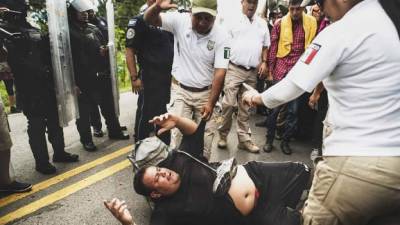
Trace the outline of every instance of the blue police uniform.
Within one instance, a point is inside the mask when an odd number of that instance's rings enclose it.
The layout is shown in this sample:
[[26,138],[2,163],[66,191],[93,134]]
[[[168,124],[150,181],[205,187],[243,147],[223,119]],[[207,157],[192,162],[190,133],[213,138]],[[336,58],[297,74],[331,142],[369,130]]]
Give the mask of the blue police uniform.
[[[135,140],[141,140],[149,136],[150,133],[154,131],[154,127],[147,122],[155,116],[168,112],[166,106],[170,100],[171,78],[171,73],[173,61],[173,47],[174,43],[172,34],[157,27],[146,24],[142,16],[137,16],[129,21],[126,38],[126,47],[134,49],[136,53],[137,61],[139,65],[139,77],[142,81],[143,85],[143,90],[139,92],[138,106],[136,114],[135,127]],[[160,137],[165,143],[169,144],[170,140],[170,133],[165,133]]]

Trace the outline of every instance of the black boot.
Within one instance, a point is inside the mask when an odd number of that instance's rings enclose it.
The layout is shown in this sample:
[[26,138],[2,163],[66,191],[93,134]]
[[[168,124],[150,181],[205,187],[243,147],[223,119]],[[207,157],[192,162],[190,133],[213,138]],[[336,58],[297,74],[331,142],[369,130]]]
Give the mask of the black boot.
[[90,142],[82,143],[82,144],[85,150],[91,152],[96,151],[97,149],[97,148],[92,141],[88,141]]
[[47,175],[56,173],[56,169],[53,165],[48,162],[46,163],[36,163],[36,171],[37,171],[43,174]]
[[289,142],[287,141],[282,141],[280,145],[280,147],[283,153],[287,155],[291,155],[292,154],[292,150],[289,145]]
[[270,153],[273,149],[273,145],[272,142],[266,142],[266,143],[263,147],[264,152]]
[[67,152],[63,152],[63,153],[54,154],[53,157],[53,162],[75,162],[79,161],[79,156],[76,154],[72,154]]

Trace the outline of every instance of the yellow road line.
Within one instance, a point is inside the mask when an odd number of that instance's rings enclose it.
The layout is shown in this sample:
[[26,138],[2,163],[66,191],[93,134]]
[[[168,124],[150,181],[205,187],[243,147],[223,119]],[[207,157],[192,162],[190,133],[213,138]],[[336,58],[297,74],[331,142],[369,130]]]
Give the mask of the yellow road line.
[[115,173],[120,171],[130,166],[131,164],[128,160],[124,160],[97,173],[82,180],[44,197],[38,200],[20,208],[0,218],[0,225],[3,225],[30,214],[57,201],[58,201],[78,191],[91,185],[112,175]]
[[0,208],[21,199],[47,188],[62,181],[72,177],[83,172],[95,167],[101,164],[116,158],[122,155],[129,153],[132,148],[132,145],[130,145],[100,158],[90,162],[71,170],[64,173],[56,176],[32,186],[32,191],[25,193],[20,193],[11,195],[4,198],[0,199]]

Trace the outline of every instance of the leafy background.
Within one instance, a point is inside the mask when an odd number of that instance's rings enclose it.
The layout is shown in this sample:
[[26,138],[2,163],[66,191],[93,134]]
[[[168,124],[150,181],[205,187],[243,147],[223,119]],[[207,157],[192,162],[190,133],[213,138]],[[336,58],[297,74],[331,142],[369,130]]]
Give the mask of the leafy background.
[[[130,84],[129,75],[128,71],[126,67],[125,56],[125,32],[129,19],[138,14],[140,8],[147,0],[120,0],[114,1],[115,11],[115,26],[117,55],[118,71],[118,75],[120,87],[120,91],[126,91],[130,90]],[[32,19],[40,26],[43,31],[47,32],[47,24],[46,26],[47,17],[45,9],[45,0],[30,0],[31,11]],[[106,0],[98,0],[98,15],[106,17],[106,11],[105,7],[106,3]],[[8,105],[8,99],[4,84],[3,82],[0,82],[0,94],[5,104]]]

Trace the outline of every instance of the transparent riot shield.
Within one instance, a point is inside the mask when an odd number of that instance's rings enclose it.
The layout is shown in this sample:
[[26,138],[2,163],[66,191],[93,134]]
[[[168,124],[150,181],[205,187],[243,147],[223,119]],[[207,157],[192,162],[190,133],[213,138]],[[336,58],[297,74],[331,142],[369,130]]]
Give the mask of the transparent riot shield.
[[116,56],[115,39],[115,35],[114,14],[114,6],[112,0],[107,0],[106,5],[107,16],[108,32],[108,38],[109,36],[108,44],[110,64],[112,91],[114,100],[114,106],[116,115],[119,116],[120,113],[119,108],[119,91],[118,84],[117,63]]
[[77,105],[77,98],[75,92],[75,84],[73,70],[73,66],[70,43],[70,39],[68,21],[66,0],[46,0],[46,5],[48,20],[48,25],[52,60],[53,72],[57,102],[57,106],[59,118],[59,124],[63,127],[68,126],[68,122],[79,117],[79,113]]

